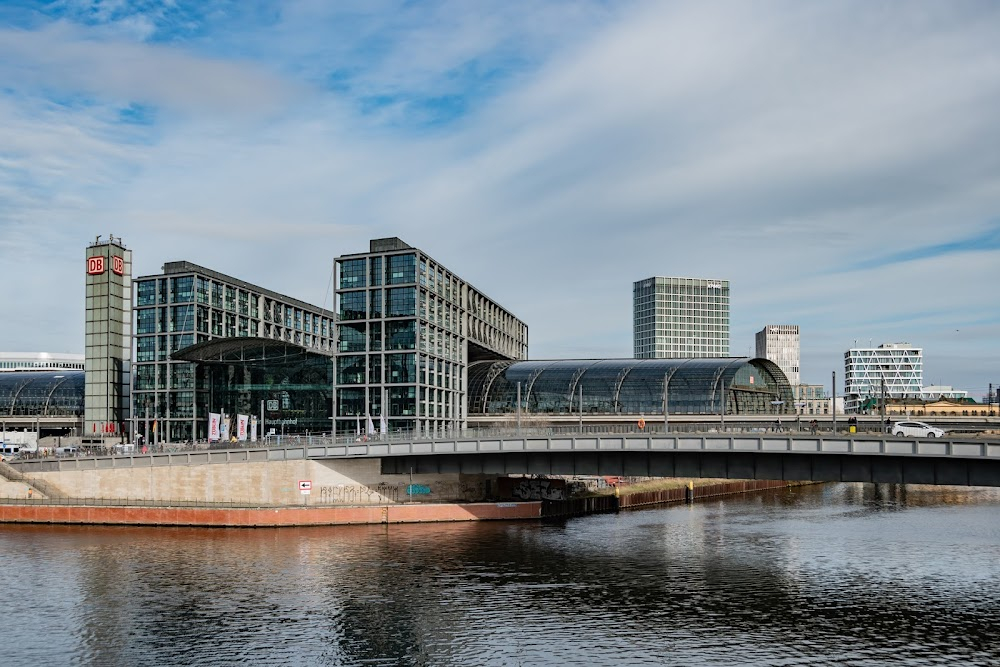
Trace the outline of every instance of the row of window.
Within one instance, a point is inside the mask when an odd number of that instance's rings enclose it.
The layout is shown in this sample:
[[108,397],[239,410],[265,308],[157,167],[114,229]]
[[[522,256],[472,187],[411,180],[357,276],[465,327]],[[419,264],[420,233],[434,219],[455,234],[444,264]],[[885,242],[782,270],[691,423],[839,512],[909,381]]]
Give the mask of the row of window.
[[338,304],[337,309],[339,320],[344,321],[400,317],[412,317],[416,315],[416,289],[412,287],[384,289],[384,310],[383,306],[383,290],[359,291],[345,292],[337,295]]
[[[371,286],[407,284],[416,283],[416,258],[413,253],[401,255],[391,255],[383,257],[368,257],[338,260],[337,264],[339,289],[353,289]],[[385,269],[383,274],[383,265]]]

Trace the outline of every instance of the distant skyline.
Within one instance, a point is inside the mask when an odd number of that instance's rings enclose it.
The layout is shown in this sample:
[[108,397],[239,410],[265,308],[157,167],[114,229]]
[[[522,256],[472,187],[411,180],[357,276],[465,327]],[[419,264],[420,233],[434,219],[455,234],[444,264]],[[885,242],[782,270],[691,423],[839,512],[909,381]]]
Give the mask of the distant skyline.
[[632,357],[632,283],[648,276],[726,276],[731,288],[731,355],[753,354],[754,333],[770,322],[800,325],[802,382],[829,385],[832,370],[843,388],[844,353],[858,341],[910,343],[924,349],[925,383],[954,385],[978,400],[1000,375],[1000,4],[990,1],[880,3],[724,2],[560,1],[287,2],[59,0],[0,4],[0,261],[4,267],[2,351],[83,353],[84,249],[96,236],[119,235],[134,254],[134,276],[159,273],[163,262],[185,259],[329,309],[333,257],[366,249],[370,238],[397,236],[443,262],[528,324],[531,359]]

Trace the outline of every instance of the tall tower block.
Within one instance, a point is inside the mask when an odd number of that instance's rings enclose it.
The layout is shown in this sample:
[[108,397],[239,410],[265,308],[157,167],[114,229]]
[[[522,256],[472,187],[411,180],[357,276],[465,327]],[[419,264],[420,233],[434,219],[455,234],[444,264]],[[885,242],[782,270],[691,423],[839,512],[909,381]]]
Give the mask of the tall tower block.
[[120,238],[109,235],[106,241],[99,236],[86,248],[85,383],[84,439],[91,442],[128,439],[130,411],[132,324],[132,256]]

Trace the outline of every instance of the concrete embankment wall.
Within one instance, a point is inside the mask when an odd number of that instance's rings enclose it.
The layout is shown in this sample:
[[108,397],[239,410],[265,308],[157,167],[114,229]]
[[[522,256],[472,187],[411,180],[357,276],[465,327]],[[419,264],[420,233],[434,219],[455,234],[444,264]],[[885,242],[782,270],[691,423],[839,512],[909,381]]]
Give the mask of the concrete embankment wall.
[[620,489],[620,496],[606,495],[571,499],[563,501],[545,501],[542,510],[543,516],[552,517],[575,516],[595,513],[608,513],[623,510],[669,503],[691,501],[710,497],[797,486],[804,483],[776,480],[739,480],[705,484],[695,484],[692,488],[680,487],[652,491],[630,492],[627,486]]
[[[313,504],[372,505],[410,501],[433,502],[467,502],[480,501],[487,497],[487,486],[495,476],[450,474],[382,475],[378,460],[368,459],[326,461],[302,460],[118,468],[33,472],[26,481],[36,480],[57,491],[60,497],[115,501],[133,500],[160,503],[187,503],[296,506]],[[312,491],[307,496],[301,493],[299,481],[310,481]],[[10,487],[18,495],[9,497],[24,497],[22,487]]]
[[239,508],[179,507],[102,507],[38,504],[0,505],[0,523],[35,523],[237,527],[265,527],[366,524],[538,519],[541,514],[541,502],[426,504],[408,504],[359,507]]

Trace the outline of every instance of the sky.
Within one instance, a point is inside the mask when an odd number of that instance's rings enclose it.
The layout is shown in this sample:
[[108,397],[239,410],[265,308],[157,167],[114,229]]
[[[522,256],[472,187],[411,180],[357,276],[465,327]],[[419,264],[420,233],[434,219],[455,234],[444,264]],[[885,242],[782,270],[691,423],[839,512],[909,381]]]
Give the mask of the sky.
[[0,2],[0,262],[1,350],[83,353],[85,247],[99,236],[119,236],[133,253],[133,276],[156,274],[167,261],[187,260],[329,309],[332,258],[368,249],[368,239],[397,236],[444,264],[527,323],[531,359],[632,357],[632,283],[654,275],[726,279],[731,286],[731,354],[753,356],[754,333],[769,323],[801,326],[802,382],[842,385],[846,349],[902,341],[924,348],[924,384],[950,384],[980,396],[1000,378],[1000,3],[993,1],[686,2],[623,0],[229,1],[224,0]]

